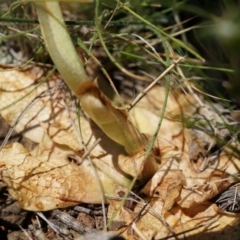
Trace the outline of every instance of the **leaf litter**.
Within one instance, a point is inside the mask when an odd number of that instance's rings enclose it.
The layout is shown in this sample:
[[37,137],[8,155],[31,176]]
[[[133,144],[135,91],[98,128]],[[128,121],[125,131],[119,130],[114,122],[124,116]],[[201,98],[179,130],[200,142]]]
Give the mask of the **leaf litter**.
[[[107,214],[108,224],[113,233],[119,234],[127,239],[158,239],[167,238],[180,239],[184,237],[191,239],[209,239],[213,236],[229,236],[233,239],[238,239],[239,233],[239,217],[237,213],[225,212],[215,199],[236,182],[239,170],[239,159],[234,149],[239,149],[237,141],[229,141],[219,149],[218,145],[219,139],[225,139],[232,134],[225,126],[229,121],[226,117],[222,117],[214,111],[214,107],[209,104],[199,97],[205,106],[200,105],[192,93],[185,94],[182,90],[171,90],[168,100],[165,115],[153,149],[150,154],[149,163],[155,165],[149,171],[148,164],[142,165],[146,153],[144,149],[136,154],[129,155],[124,148],[104,135],[100,129],[82,113],[78,115],[78,108],[74,108],[73,99],[66,87],[55,74],[37,87],[43,74],[39,68],[33,67],[24,72],[18,71],[1,71],[1,99],[0,103],[1,115],[9,126],[14,126],[14,132],[38,144],[34,149],[29,149],[17,142],[4,146],[0,154],[1,177],[12,198],[17,200],[23,210],[38,212],[70,207],[81,203],[90,204],[101,204],[101,199],[96,179],[91,166],[86,156],[91,158],[96,170],[105,198],[105,202],[108,210]],[[159,115],[162,108],[166,91],[164,87],[154,86],[136,105],[129,113],[134,124],[146,139],[151,139],[155,132],[159,119]],[[134,177],[137,177],[134,188],[130,189]],[[92,150],[85,154],[84,145]],[[34,102],[30,108],[26,108],[30,102]],[[27,111],[18,119],[20,112]],[[77,130],[81,133],[82,139],[80,139]],[[34,73],[39,72],[39,79]],[[191,122],[196,124],[191,128]],[[121,224],[114,228],[117,223]]]

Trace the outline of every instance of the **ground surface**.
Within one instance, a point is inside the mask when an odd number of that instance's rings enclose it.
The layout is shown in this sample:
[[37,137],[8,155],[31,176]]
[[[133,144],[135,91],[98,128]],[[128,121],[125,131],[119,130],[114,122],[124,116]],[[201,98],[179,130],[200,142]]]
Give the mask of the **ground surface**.
[[[137,239],[160,239],[164,236],[171,235],[173,240],[179,237],[170,231],[172,226],[180,235],[179,239],[188,238],[188,232],[194,231],[192,239],[239,239],[239,216],[240,204],[239,189],[236,185],[228,191],[229,187],[238,181],[239,155],[239,119],[238,104],[232,99],[220,100],[230,95],[225,94],[226,89],[219,94],[220,98],[210,98],[204,93],[205,85],[218,86],[215,81],[209,81],[201,87],[193,84],[185,84],[187,80],[204,79],[200,76],[192,74],[190,70],[176,68],[171,72],[171,83],[170,87],[172,95],[169,102],[160,135],[159,146],[155,150],[156,156],[165,159],[177,156],[177,163],[170,165],[169,176],[162,178],[160,171],[156,174],[148,186],[138,185],[128,197],[121,209],[118,218],[110,222],[107,230],[120,234],[125,231],[127,236]],[[98,38],[91,52],[102,64],[101,66],[93,57],[89,57],[77,46],[79,57],[86,61],[88,75],[97,80],[103,91],[110,97],[108,78],[112,78],[115,85],[122,96],[123,102],[113,99],[119,107],[127,106],[154,80],[167,68],[161,61],[166,57],[165,50],[158,35],[153,35],[143,25],[133,25],[127,26],[121,26],[118,33],[118,27],[110,29],[117,35],[105,34],[105,39],[114,58],[121,64],[120,68],[115,66],[101,46]],[[101,240],[120,239],[101,235],[95,232],[103,230],[104,224],[103,210],[101,204],[80,204],[76,206],[53,210],[44,212],[28,211],[22,209],[17,201],[10,196],[7,184],[0,180],[0,239],[16,239],[80,239],[83,234],[92,233],[88,240],[96,239],[99,235]],[[15,39],[16,29],[3,25],[2,28],[13,37],[2,42],[0,46],[0,67],[6,74],[13,72],[20,67],[19,75],[12,81],[14,89],[18,93],[25,88],[15,89],[14,84],[19,81],[24,83],[23,75],[32,76],[34,84],[40,82],[53,66],[46,50],[37,54],[36,48],[42,44],[39,32],[29,35],[31,41],[25,37],[26,33],[21,28],[23,39]],[[143,125],[139,124],[141,132],[154,134],[163,104],[162,99],[159,95],[164,95],[167,87],[167,75],[156,84],[156,92],[144,100],[142,110],[138,111],[134,123],[138,125],[138,121],[148,110],[154,111],[153,115],[146,115]],[[76,100],[63,83],[57,71],[50,81],[60,83],[65,92],[59,94],[57,99],[50,99],[54,94],[46,92],[52,104],[52,118],[59,116],[54,111],[59,108],[71,110]],[[37,143],[28,139],[22,130],[12,132],[7,144],[18,142],[29,151],[39,146]],[[0,144],[3,142],[14,122],[12,115],[8,115],[6,119],[0,115]],[[82,36],[89,48],[91,41],[92,27],[69,28],[74,36]],[[148,215],[151,210],[158,213],[162,211],[161,207],[169,200],[168,191],[173,195],[174,201],[168,201],[169,207],[164,214],[165,219],[170,218],[171,227],[167,226],[160,216],[156,217],[157,221]],[[120,189],[116,194],[110,205],[105,205],[106,218],[119,206],[119,199],[123,198],[125,192]],[[100,144],[99,159],[115,150],[114,145],[104,146]],[[167,41],[172,63],[178,57],[173,48],[174,44]],[[78,19],[65,5],[64,14],[68,20]],[[180,172],[186,174],[186,181],[194,184],[189,188],[183,188],[186,184],[181,178]],[[75,155],[68,155],[68,161],[72,164],[77,163],[78,159]],[[0,77],[2,82],[0,93],[1,100],[5,92],[2,88],[7,81]],[[91,122],[91,130],[94,129],[98,135],[103,136],[102,132]],[[180,198],[187,197],[189,192],[193,194],[192,198],[184,203]],[[125,173],[132,174],[126,163],[122,165]],[[64,134],[72,138],[71,131],[63,128]],[[165,24],[169,27],[174,18],[168,17]],[[14,97],[5,97],[5,103],[12,102]],[[79,144],[75,142],[72,147],[77,153]],[[20,101],[19,109],[13,115],[17,117],[22,106]],[[48,123],[44,117],[40,121],[42,125]],[[22,65],[32,57],[31,64]],[[136,205],[136,200],[147,205]],[[184,197],[179,194],[180,189],[185,193]],[[179,24],[175,17],[177,33]],[[109,77],[102,71],[103,65]],[[144,202],[140,201],[137,197],[144,197]],[[146,11],[156,13],[149,7]],[[83,156],[84,151],[81,149],[79,156]],[[216,91],[213,86],[209,94]],[[170,179],[166,185],[163,179]],[[181,109],[175,108],[178,102]],[[12,92],[10,84],[7,91]],[[47,105],[43,97],[43,106]],[[189,59],[194,60],[199,64],[199,59]],[[60,139],[54,139],[54,133],[51,137],[56,141]],[[230,178],[234,173],[235,179]],[[186,157],[187,161],[180,161]],[[161,142],[161,137],[166,139]],[[169,170],[164,168],[165,173]],[[183,224],[187,226],[185,230]],[[159,19],[163,22],[164,18]],[[162,223],[163,227],[159,228]]]

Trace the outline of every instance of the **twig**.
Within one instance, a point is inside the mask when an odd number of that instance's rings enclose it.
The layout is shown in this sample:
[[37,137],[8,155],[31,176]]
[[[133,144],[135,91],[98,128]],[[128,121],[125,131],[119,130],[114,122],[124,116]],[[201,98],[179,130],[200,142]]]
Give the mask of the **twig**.
[[53,210],[52,216],[59,219],[61,221],[65,224],[70,228],[80,233],[92,233],[97,231],[93,229],[87,227],[79,221],[78,221],[74,218],[68,214],[59,210]]
[[102,139],[100,138],[98,138],[89,149],[86,150],[88,151],[85,151],[82,157],[82,159],[88,156],[89,156],[89,155],[93,149],[97,146]]
[[92,210],[91,209],[80,206],[75,206],[74,209],[75,210],[79,212],[85,213],[85,214],[89,215],[93,214]]
[[19,225],[18,224],[19,227],[24,233],[28,238],[29,240],[33,240],[33,239],[25,229],[24,229]]
[[226,211],[232,212],[236,213],[240,211],[240,184],[238,183],[232,186],[221,194],[215,202],[219,207],[221,210]]
[[60,234],[60,230],[59,227],[54,224],[47,219],[43,214],[44,213],[38,212],[36,212],[38,216],[39,216],[44,220],[45,220],[50,227],[58,234]]
[[139,237],[141,237],[142,240],[148,240],[148,239],[137,227],[135,222],[133,222],[132,227],[135,232],[136,232]]
[[162,78],[172,69],[176,66],[176,64],[180,62],[185,57],[181,57],[172,64],[158,77],[146,88],[138,95],[135,99],[127,108],[128,112],[129,111],[136,105],[138,101],[143,98],[152,87]]
[[137,37],[143,41],[145,44],[146,42],[146,45],[150,47],[150,48],[153,52],[154,54],[155,52],[156,57],[160,58],[159,54],[157,52],[153,46],[147,41],[142,37],[136,34],[132,34],[132,35]]

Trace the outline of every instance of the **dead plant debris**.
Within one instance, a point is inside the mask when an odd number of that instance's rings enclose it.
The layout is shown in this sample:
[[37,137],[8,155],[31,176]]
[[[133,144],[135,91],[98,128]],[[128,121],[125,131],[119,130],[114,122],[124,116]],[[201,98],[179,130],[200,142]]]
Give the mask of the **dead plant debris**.
[[[145,153],[129,156],[123,148],[102,134],[101,130],[83,114],[79,115],[74,99],[60,79],[54,76],[36,87],[39,82],[34,73],[40,68],[26,71],[12,70],[0,71],[1,89],[1,126],[2,140],[12,126],[14,130],[7,145],[2,148],[0,158],[2,186],[1,191],[1,209],[0,216],[3,234],[13,229],[8,235],[9,239],[14,239],[14,230],[21,226],[24,230],[21,239],[36,239],[40,234],[49,239],[81,239],[79,235],[104,229],[103,218],[108,217],[108,230],[127,239],[145,239],[180,238],[196,239],[199,233],[206,239],[231,233],[231,239],[238,239],[239,234],[238,219],[239,201],[237,187],[228,188],[237,182],[240,163],[239,158],[234,149],[239,149],[237,138],[225,124],[237,124],[234,120],[216,113],[213,107],[200,96],[185,93],[181,90],[172,90],[168,97],[168,101],[163,121],[150,157],[158,171],[154,173],[142,165]],[[133,123],[147,139],[151,139],[155,132],[166,93],[164,87],[155,86],[136,105],[130,112]],[[103,217],[103,211],[99,206],[101,200],[92,167],[86,157],[90,157],[95,167],[104,193],[107,215]],[[136,176],[138,180],[130,193],[129,187]],[[83,144],[92,151],[84,153]],[[27,111],[19,120],[19,113]],[[189,122],[196,122],[193,128]],[[28,104],[34,103],[28,110]],[[30,144],[24,143],[27,138]],[[46,216],[47,221],[40,217]],[[94,145],[100,137],[100,142]],[[35,212],[42,212],[39,216]],[[15,136],[20,136],[16,141]]]

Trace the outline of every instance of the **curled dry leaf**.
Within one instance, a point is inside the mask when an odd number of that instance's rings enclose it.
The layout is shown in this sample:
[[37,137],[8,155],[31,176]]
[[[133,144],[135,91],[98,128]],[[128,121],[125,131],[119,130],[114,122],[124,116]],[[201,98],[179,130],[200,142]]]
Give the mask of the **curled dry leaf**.
[[181,207],[188,208],[192,206],[195,206],[208,200],[214,197],[220,193],[232,184],[235,180],[230,176],[238,174],[240,165],[240,160],[230,155],[223,155],[216,159],[214,164],[203,171],[196,171],[190,161],[182,161],[180,164],[180,168],[185,169],[184,173],[186,177],[186,181],[189,187],[182,190],[181,195],[181,199],[180,197],[179,203]]
[[[138,102],[136,106],[129,112],[135,125],[140,131],[142,133],[146,133],[152,136],[155,134],[156,129],[159,119],[160,113],[164,104],[166,93],[165,88],[161,87],[154,87],[149,91],[147,95]],[[183,123],[181,117],[183,115],[187,116],[191,116],[194,112],[196,110],[194,104],[195,104],[194,99],[191,95],[186,96],[183,94],[171,92],[168,98],[167,105],[163,120],[158,135],[170,141],[182,131],[183,127]]]
[[126,151],[131,155],[136,154],[144,149],[143,143],[144,139],[137,129],[132,123],[125,109],[120,109],[114,106],[110,100],[101,92],[95,82],[85,82],[78,87],[77,95],[81,101],[81,105],[84,110],[89,116],[103,131],[107,135],[113,140],[121,145],[125,147]]
[[154,198],[158,198],[158,202],[162,201],[163,210],[167,210],[171,209],[176,200],[176,198],[180,195],[182,187],[185,185],[185,177],[182,172],[179,168],[179,164],[174,159],[170,159],[170,160],[166,162],[160,166],[157,172],[147,184],[146,184],[142,190],[142,192],[148,196],[153,196]]
[[146,158],[146,151],[142,151],[130,157],[128,156],[120,155],[118,159],[118,164],[121,169],[126,173],[133,177],[136,177],[143,182],[149,180],[154,174],[158,168],[158,165],[153,155],[151,155]]
[[150,156],[145,159],[145,146],[148,141],[148,139],[144,134],[140,134],[137,128],[133,125],[129,116],[126,110],[115,107],[112,103],[100,90],[95,82],[86,82],[81,84],[77,92],[77,95],[81,101],[81,105],[84,110],[89,116],[103,131],[106,135],[116,142],[125,147],[126,150],[130,156],[120,156],[118,160],[119,167],[126,173],[143,181],[145,181],[152,177],[156,171],[158,166],[154,157]]

